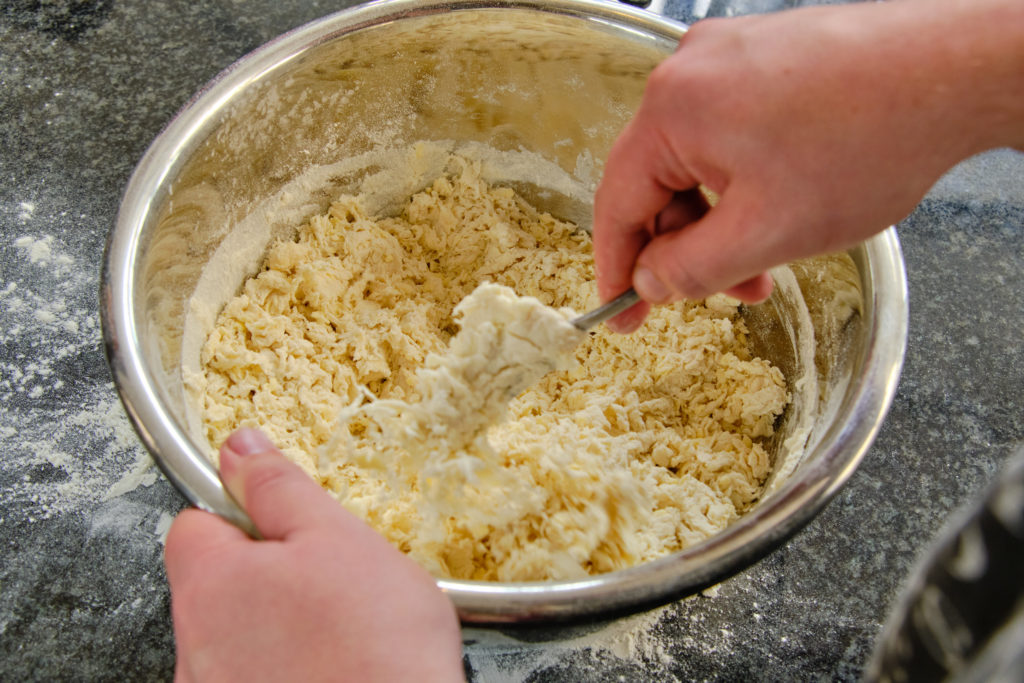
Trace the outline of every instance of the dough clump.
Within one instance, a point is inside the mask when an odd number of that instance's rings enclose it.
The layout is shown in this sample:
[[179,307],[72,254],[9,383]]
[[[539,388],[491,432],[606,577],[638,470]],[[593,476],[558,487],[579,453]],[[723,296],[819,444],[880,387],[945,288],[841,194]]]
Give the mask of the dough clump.
[[571,367],[573,348],[587,336],[571,323],[572,309],[554,310],[532,297],[518,297],[511,288],[484,282],[454,308],[460,328],[443,355],[431,354],[416,374],[420,397],[412,402],[368,396],[371,402],[346,408],[340,413],[338,433],[321,452],[321,473],[327,457],[346,463],[351,462],[385,471],[418,472],[417,484],[429,503],[447,502],[451,514],[457,515],[462,504],[461,489],[482,475],[493,479],[503,475],[504,462],[487,440],[487,430],[508,418],[508,403],[552,371]]
[[459,170],[412,197],[399,217],[372,217],[363,211],[358,197],[344,197],[300,229],[295,240],[273,244],[263,267],[224,308],[202,351],[202,376],[196,384],[207,439],[218,445],[237,427],[258,426],[339,501],[439,577],[505,581],[572,579],[628,567],[691,546],[726,527],[756,502],[772,464],[764,445],[790,399],[782,372],[752,354],[737,302],[720,296],[656,308],[640,331],[625,337],[603,329],[581,335],[567,319],[598,304],[588,234],[535,209],[509,188],[488,186],[473,163],[456,159]]

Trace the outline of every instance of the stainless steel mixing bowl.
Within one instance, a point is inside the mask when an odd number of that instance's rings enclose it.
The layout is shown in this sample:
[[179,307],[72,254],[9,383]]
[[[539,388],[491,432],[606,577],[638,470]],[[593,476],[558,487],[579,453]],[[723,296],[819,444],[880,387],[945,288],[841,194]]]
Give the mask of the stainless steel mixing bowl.
[[[244,276],[255,269],[265,241],[294,229],[297,219],[323,210],[335,194],[358,186],[380,170],[373,159],[421,140],[475,143],[517,159],[503,178],[559,217],[587,223],[591,193],[611,143],[639,102],[648,72],[673,50],[686,27],[639,9],[590,0],[394,0],[336,13],[285,35],[240,60],[209,84],[174,118],[145,154],[129,183],[107,249],[102,282],[102,315],[109,360],[127,412],[163,471],[191,502],[251,530],[251,522],[226,493],[190,418],[183,367],[196,345],[186,332],[198,290],[232,295]],[[890,230],[849,252],[864,293],[860,311],[834,331],[833,351],[817,368],[823,393],[805,455],[779,476],[758,506],[723,532],[692,548],[644,565],[579,581],[508,584],[439,579],[465,620],[501,622],[576,617],[645,607],[706,587],[757,560],[806,523],[846,481],[872,442],[894,393],[906,344],[907,306],[903,264],[895,233]],[[785,323],[786,308],[777,301],[753,315]],[[263,211],[258,231],[239,236],[233,228]],[[217,252],[239,255],[207,269]],[[266,212],[267,200],[290,211]]]

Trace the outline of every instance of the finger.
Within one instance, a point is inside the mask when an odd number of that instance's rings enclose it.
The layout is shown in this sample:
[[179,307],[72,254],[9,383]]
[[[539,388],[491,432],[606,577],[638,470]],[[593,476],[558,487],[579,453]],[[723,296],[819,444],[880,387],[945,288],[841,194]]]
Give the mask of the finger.
[[306,531],[329,530],[333,533],[343,533],[363,526],[359,520],[349,513],[302,470],[284,457],[261,431],[253,429],[240,429],[232,434],[221,448],[221,477],[229,491],[250,516],[263,537],[268,540],[283,540],[296,533]]
[[755,304],[760,303],[767,299],[771,294],[774,285],[774,281],[768,272],[763,272],[758,275],[743,282],[736,286],[725,289],[724,293],[747,304]]
[[691,177],[667,171],[669,162],[662,157],[668,152],[639,114],[624,130],[610,152],[604,175],[595,195],[593,236],[598,292],[602,301],[609,301],[632,286],[632,275],[637,256],[655,233],[657,216],[672,200],[676,192],[693,187],[696,183]]
[[645,319],[649,312],[651,307],[647,302],[642,301],[620,314],[606,321],[606,325],[615,332],[622,334],[627,334],[632,332],[639,328]]
[[[669,202],[656,216],[654,233],[659,234],[681,229],[704,216],[710,208],[707,199],[699,189],[696,188],[676,193]],[[650,310],[650,306],[646,301],[631,308],[607,322],[608,326],[615,332],[628,334],[640,327]]]
[[764,298],[770,291],[769,280],[763,275],[770,267],[787,261],[796,255],[784,242],[784,229],[761,227],[757,213],[734,201],[727,195],[702,218],[683,229],[659,235],[649,242],[638,257],[634,285],[644,299],[657,303],[684,298],[699,299],[734,288],[745,298]]
[[675,193],[669,202],[658,214],[656,218],[655,234],[662,234],[682,229],[705,216],[710,208],[708,200],[698,187]]
[[203,571],[211,550],[224,548],[233,544],[252,541],[244,532],[215,514],[197,509],[191,508],[182,511],[175,519],[168,532],[165,542],[165,564],[169,582],[173,585],[185,580],[197,571]]

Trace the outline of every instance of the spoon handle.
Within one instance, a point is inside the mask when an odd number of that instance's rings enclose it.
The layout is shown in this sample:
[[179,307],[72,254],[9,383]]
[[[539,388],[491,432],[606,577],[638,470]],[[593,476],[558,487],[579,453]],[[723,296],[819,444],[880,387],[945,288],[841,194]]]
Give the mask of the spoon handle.
[[587,331],[626,310],[634,305],[639,301],[639,295],[631,288],[609,302],[572,320],[572,324],[579,329]]

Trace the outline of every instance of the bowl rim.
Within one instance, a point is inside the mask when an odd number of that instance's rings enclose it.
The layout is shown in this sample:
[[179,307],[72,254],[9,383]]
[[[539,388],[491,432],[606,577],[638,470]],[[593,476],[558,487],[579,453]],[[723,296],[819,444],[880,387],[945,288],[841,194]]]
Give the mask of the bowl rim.
[[[235,95],[315,46],[358,31],[406,17],[479,10],[531,10],[605,23],[656,39],[678,41],[687,30],[683,24],[622,3],[596,0],[380,0],[330,14],[279,36],[236,61],[199,90],[172,119],[147,149],[126,186],[113,230],[108,235],[101,275],[101,318],[105,351],[118,393],[133,426],[163,472],[194,506],[218,514],[255,537],[259,535],[250,519],[225,490],[216,470],[176,421],[150,370],[146,367],[134,309],[134,276],[142,234],[153,210],[168,193],[167,183],[180,163],[220,119]],[[829,433],[816,445],[821,454],[755,508],[721,532],[690,548],[637,566],[580,580],[504,583],[437,578],[437,585],[451,598],[463,622],[502,623],[573,619],[633,611],[706,588],[769,553],[812,519],[850,477],[871,446],[894,397],[907,345],[908,312],[906,276],[899,242],[894,227],[864,242],[866,277],[865,307],[868,311],[861,384],[847,400],[852,417],[838,433]]]

